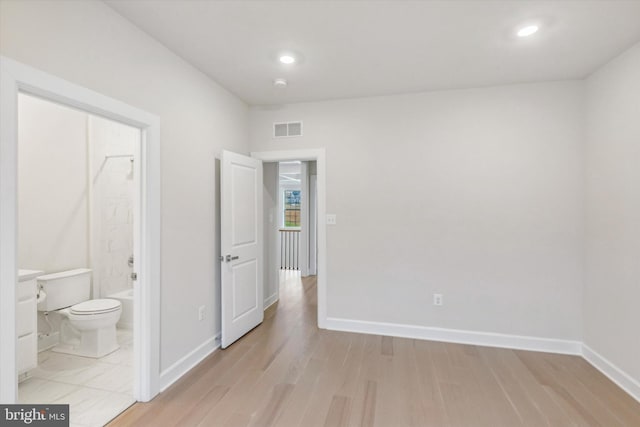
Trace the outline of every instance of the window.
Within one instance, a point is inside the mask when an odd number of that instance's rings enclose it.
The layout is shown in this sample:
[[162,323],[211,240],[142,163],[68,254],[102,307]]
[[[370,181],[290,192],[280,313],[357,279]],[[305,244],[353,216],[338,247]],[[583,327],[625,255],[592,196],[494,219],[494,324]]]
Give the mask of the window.
[[301,191],[299,190],[284,190],[284,227],[300,227],[301,223],[300,221]]

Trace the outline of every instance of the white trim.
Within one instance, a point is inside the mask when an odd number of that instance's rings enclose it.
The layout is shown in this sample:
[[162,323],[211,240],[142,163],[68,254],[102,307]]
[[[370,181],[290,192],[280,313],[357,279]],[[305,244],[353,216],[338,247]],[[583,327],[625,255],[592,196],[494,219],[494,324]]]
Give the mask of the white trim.
[[583,343],[582,348],[582,354],[583,358],[617,385],[637,401],[640,402],[640,383],[614,364]]
[[277,302],[279,298],[278,297],[278,293],[274,293],[274,294],[264,300],[264,310],[267,310],[269,307]]
[[0,56],[0,344],[0,403],[17,403],[17,386],[18,382],[16,354],[16,297],[17,269],[17,229],[16,225],[17,209],[17,194],[16,190],[17,182],[17,101],[18,91],[17,80],[12,71],[6,67],[4,59]]
[[169,387],[220,347],[220,334],[218,334],[214,337],[209,339],[180,359],[160,374],[160,391],[163,392]]
[[326,156],[324,147],[317,149],[308,149],[292,150],[272,151],[252,152],[251,156],[266,162],[275,162],[291,160],[315,160],[317,169],[317,185],[318,251],[318,271],[317,286],[318,308],[318,327],[326,330],[327,312],[327,257],[326,224],[325,218],[326,214]]
[[555,339],[473,331],[441,328],[389,323],[336,318],[327,318],[327,329],[339,331],[361,333],[446,342],[532,351],[548,352],[575,355],[581,355],[582,342],[576,341]]
[[0,402],[13,403],[17,401],[17,390],[15,330],[15,286],[18,265],[16,260],[17,242],[17,119],[18,93],[23,92],[141,129],[142,138],[141,169],[140,243],[142,256],[139,260],[138,281],[135,287],[134,332],[135,375],[134,386],[134,399],[147,402],[159,392],[160,310],[160,123],[159,117],[0,55],[0,285],[0,391]]
[[[276,254],[275,261],[272,261],[272,266],[265,266],[270,272],[270,283],[274,283],[275,293],[275,299],[279,300],[279,294],[280,268],[282,264],[281,240],[281,234],[278,230],[284,225],[280,223],[283,221],[284,215],[282,211],[282,193],[280,190],[280,164],[275,162],[276,172],[276,179],[275,186],[277,197],[276,216],[276,220],[267,226],[271,227],[271,231],[275,236],[271,250]],[[263,255],[266,260],[266,254]]]
[[317,176],[314,174],[309,176],[309,253],[308,262],[309,266],[308,275],[317,275],[317,210],[316,208],[317,202],[316,182]]
[[308,161],[303,161],[300,168],[301,174],[301,181],[300,186],[302,198],[301,203],[300,217],[301,217],[299,246],[298,249],[298,267],[302,277],[308,276],[308,272],[309,232],[309,208],[310,210],[309,196]]

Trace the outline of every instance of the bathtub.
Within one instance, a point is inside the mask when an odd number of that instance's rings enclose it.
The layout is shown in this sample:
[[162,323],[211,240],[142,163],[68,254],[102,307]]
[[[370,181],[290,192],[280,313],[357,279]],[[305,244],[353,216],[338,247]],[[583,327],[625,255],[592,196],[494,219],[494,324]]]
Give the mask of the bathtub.
[[111,295],[110,294],[107,298],[115,299],[120,301],[122,305],[122,311],[120,319],[117,324],[117,328],[128,329],[133,329],[133,301],[134,303],[133,289],[128,289]]

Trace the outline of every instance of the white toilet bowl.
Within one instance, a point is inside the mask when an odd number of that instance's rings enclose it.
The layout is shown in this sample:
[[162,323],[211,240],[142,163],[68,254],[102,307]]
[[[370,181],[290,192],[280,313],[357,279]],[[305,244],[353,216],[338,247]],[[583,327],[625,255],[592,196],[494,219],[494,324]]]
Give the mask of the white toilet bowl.
[[46,296],[37,305],[39,311],[47,313],[57,313],[62,316],[60,335],[60,344],[54,347],[52,351],[96,358],[100,358],[118,349],[116,334],[116,324],[120,317],[122,310],[120,301],[113,299],[90,299],[91,277],[91,269],[76,269],[41,276],[37,278],[38,287]]
[[51,350],[55,352],[71,354],[95,358],[100,358],[118,349],[116,333],[116,326],[122,311],[121,304],[118,300],[110,299],[97,299],[86,301],[58,311],[64,318],[61,328],[61,343]]

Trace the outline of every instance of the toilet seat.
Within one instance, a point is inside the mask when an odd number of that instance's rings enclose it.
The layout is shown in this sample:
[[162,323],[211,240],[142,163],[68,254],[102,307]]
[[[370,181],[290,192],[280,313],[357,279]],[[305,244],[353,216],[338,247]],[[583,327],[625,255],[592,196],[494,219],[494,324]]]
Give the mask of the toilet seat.
[[88,316],[109,313],[117,311],[121,309],[121,302],[114,299],[97,299],[93,300],[90,300],[74,305],[69,309],[69,313],[78,316]]

